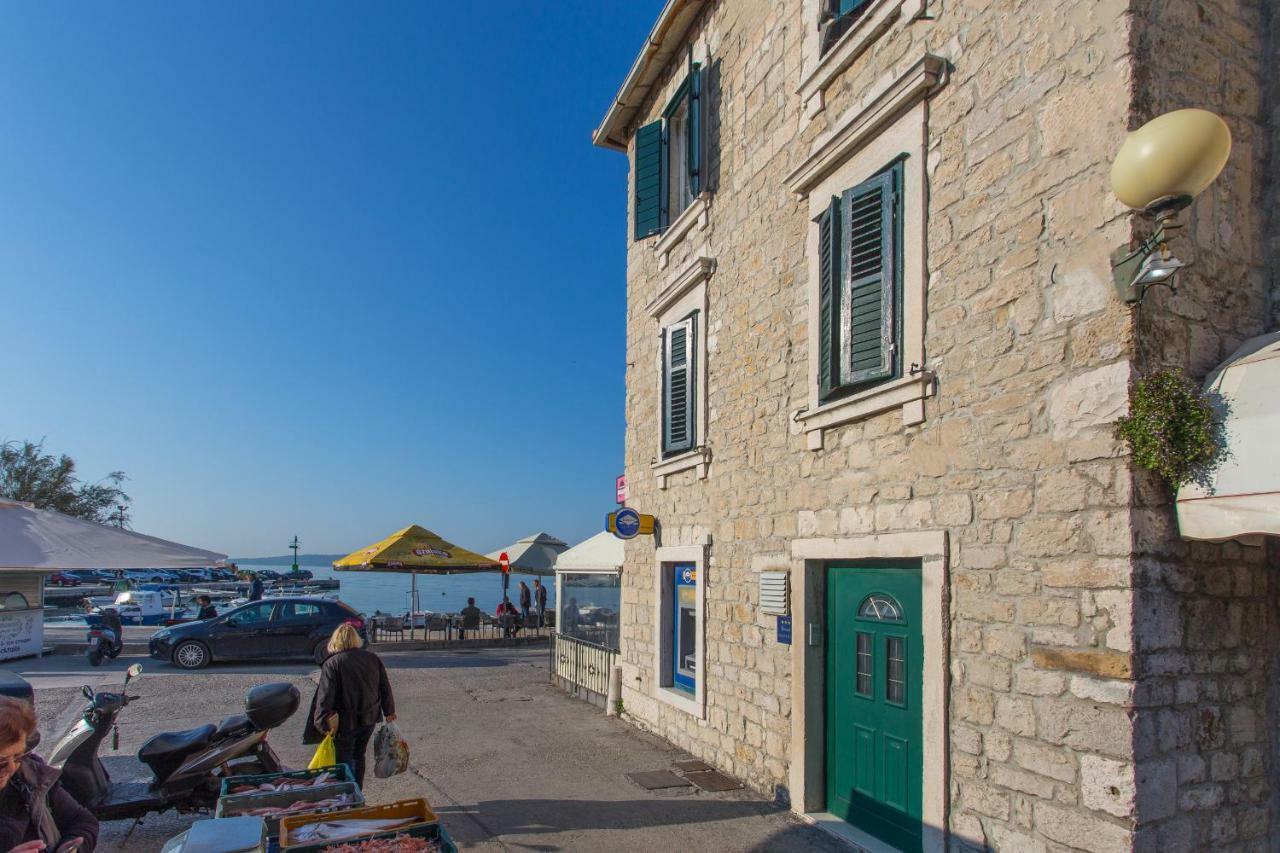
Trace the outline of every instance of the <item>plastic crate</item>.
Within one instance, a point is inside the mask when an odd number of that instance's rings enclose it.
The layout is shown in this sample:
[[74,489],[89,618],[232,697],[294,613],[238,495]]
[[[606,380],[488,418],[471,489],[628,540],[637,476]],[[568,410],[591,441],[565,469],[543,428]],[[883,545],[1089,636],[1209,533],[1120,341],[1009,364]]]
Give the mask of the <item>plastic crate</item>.
[[440,823],[428,823],[426,824],[416,824],[410,827],[373,834],[311,844],[298,845],[287,848],[287,853],[318,853],[340,847],[344,845],[377,839],[392,838],[405,835],[419,838],[436,839],[440,842],[441,853],[458,853],[458,848]]
[[230,788],[243,784],[258,785],[268,782],[274,782],[284,779],[313,779],[328,772],[337,776],[333,784],[340,784],[346,782],[354,782],[354,778],[347,764],[339,764],[312,770],[282,771],[273,773],[233,776],[222,779],[220,797],[233,796],[249,796],[252,792],[235,795],[230,793]]
[[[306,824],[322,822],[329,819],[410,819],[414,822],[402,827],[377,833],[379,835],[404,833],[415,827],[423,825],[438,825],[438,817],[424,798],[414,798],[383,805],[343,810],[337,813],[292,815],[280,820],[279,847],[292,851],[290,835]],[[307,849],[319,849],[328,844],[341,842],[308,842],[304,843]],[[353,836],[340,841],[371,837],[367,834],[363,836]]]
[[[220,798],[215,811],[215,818],[234,816],[247,810],[275,806],[288,806],[300,801],[315,802],[331,798],[341,794],[350,794],[353,798],[352,803],[337,807],[319,807],[316,811],[295,812],[288,817],[324,814],[363,806],[364,799],[359,787],[353,781],[336,785],[274,793],[233,795]],[[281,818],[274,816],[263,816],[270,837],[279,834]]]

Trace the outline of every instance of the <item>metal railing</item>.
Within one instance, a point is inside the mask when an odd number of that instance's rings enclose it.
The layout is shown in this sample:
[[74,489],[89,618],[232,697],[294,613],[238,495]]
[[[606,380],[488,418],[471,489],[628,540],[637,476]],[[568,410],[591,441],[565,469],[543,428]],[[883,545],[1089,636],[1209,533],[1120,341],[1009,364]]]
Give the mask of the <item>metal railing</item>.
[[563,679],[575,688],[575,693],[583,689],[605,696],[608,691],[609,674],[618,658],[617,650],[557,633],[551,634],[550,655],[550,667],[552,674]]

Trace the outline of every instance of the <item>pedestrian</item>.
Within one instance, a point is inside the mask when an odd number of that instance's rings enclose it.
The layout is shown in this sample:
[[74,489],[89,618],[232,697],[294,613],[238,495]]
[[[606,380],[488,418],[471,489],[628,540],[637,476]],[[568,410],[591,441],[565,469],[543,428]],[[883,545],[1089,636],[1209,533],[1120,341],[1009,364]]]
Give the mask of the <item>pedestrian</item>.
[[462,619],[459,634],[460,639],[465,638],[465,632],[468,630],[478,630],[480,626],[481,612],[475,604],[474,596],[467,599],[467,607],[463,608],[460,613]]
[[212,598],[208,595],[202,594],[197,597],[197,603],[200,605],[197,620],[205,620],[217,617],[217,611],[212,602]]
[[521,581],[519,595],[522,624],[526,626],[530,625],[530,613],[532,605],[532,597],[530,589],[524,581]]
[[248,599],[251,601],[258,601],[263,598],[264,586],[261,577],[255,573],[251,575],[251,580]]
[[363,648],[361,637],[351,625],[344,623],[334,630],[327,647],[331,656],[321,666],[319,682],[304,732],[304,743],[319,742],[321,732],[335,733],[336,762],[348,765],[358,785],[363,789],[368,744],[377,723],[384,718],[389,722],[396,719],[393,695],[384,665],[377,655]]
[[0,696],[0,849],[15,853],[36,853],[43,851],[62,853],[93,853],[100,827],[95,816],[76,801],[59,783],[60,771],[46,764],[30,751],[29,740],[37,731],[37,718],[31,705],[19,699]]
[[535,578],[534,583],[534,596],[537,608],[538,619],[537,626],[539,628],[545,627],[546,622],[545,618],[547,601],[547,587],[541,583],[540,579]]
[[580,622],[580,612],[575,598],[571,597],[563,611],[564,625],[557,629],[563,631],[568,634],[572,635]]

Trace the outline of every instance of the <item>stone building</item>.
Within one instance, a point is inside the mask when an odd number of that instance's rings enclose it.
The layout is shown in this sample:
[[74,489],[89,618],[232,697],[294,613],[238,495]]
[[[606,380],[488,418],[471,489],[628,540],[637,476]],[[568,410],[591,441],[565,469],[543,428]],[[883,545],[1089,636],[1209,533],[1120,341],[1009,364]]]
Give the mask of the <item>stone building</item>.
[[[668,0],[593,139],[629,156],[626,462],[631,506],[657,517],[659,533],[628,542],[623,579],[621,648],[624,716],[871,849],[1126,850],[1274,850],[1280,833],[1276,667],[1280,636],[1276,555],[1263,548],[1180,540],[1167,486],[1134,465],[1114,432],[1133,378],[1167,365],[1201,378],[1246,339],[1275,327],[1273,188],[1275,5],[1225,0]],[[1126,131],[1181,106],[1209,108],[1227,120],[1235,144],[1226,170],[1185,214],[1177,251],[1193,262],[1174,293],[1153,290],[1138,310],[1117,298],[1109,256],[1151,227],[1113,197],[1107,172]]]

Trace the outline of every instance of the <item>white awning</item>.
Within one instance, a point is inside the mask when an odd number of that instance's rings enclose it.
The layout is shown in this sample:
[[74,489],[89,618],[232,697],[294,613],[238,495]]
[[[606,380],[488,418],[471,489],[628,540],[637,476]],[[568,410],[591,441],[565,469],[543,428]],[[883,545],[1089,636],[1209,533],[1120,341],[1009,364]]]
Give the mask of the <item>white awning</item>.
[[1228,454],[1206,486],[1188,484],[1179,489],[1176,505],[1180,532],[1185,539],[1220,541],[1236,538],[1255,538],[1260,534],[1280,535],[1280,454],[1275,447],[1280,431],[1280,331],[1248,340],[1207,378],[1205,389],[1221,393],[1229,408],[1224,424]]
[[624,543],[611,533],[601,532],[571,548],[560,555],[555,567],[557,573],[615,573],[621,571],[624,560]]
[[69,516],[53,511],[36,509],[29,503],[0,499],[0,569],[31,569],[48,571],[82,569],[153,569],[210,567],[226,560],[226,555],[187,546],[154,537]]
[[507,552],[512,573],[546,576],[554,575],[556,562],[560,554],[568,549],[568,544],[544,531],[523,538],[510,545],[486,555],[489,559],[499,560],[502,553]]

